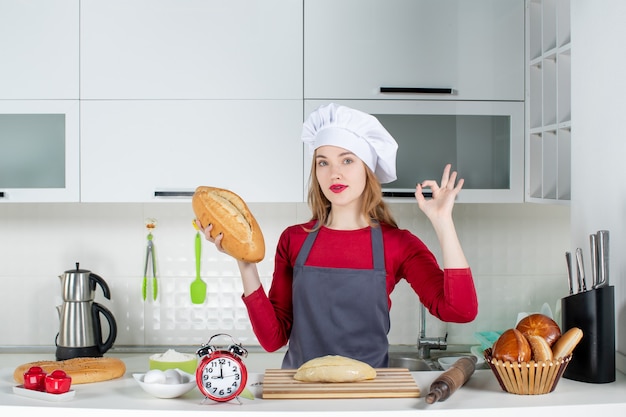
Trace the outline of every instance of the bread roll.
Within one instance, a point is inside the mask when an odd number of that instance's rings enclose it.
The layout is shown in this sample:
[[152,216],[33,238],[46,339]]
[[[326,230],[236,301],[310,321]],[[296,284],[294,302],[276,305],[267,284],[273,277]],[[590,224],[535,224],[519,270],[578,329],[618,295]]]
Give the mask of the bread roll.
[[539,313],[534,314],[531,314],[520,320],[516,327],[516,329],[526,336],[531,335],[537,335],[543,337],[551,347],[562,334],[558,325],[554,320],[547,316]]
[[360,361],[345,357],[336,355],[329,355],[310,360],[301,366],[294,375],[294,379],[305,382],[353,382],[372,379],[376,378],[376,371],[370,365]]
[[553,353],[551,348],[547,341],[541,336],[535,335],[529,335],[524,337],[526,337],[530,345],[532,354],[532,359],[536,361],[553,361]]
[[195,215],[204,228],[210,224],[214,225],[210,233],[212,239],[223,233],[221,245],[225,252],[236,259],[248,262],[260,262],[265,256],[265,244],[261,229],[244,201],[236,194],[231,191],[214,187],[200,186],[196,190],[192,198],[192,204]]
[[492,357],[503,361],[516,362],[525,362],[530,360],[532,356],[530,345],[525,336],[521,332],[516,329],[508,329],[497,339],[492,348]]
[[126,366],[120,359],[107,357],[82,357],[59,361],[41,361],[24,364],[17,367],[14,372],[13,376],[15,381],[22,385],[24,381],[24,373],[34,366],[40,366],[45,372],[49,374],[56,370],[64,370],[66,374],[72,378],[72,384],[80,384],[97,382],[109,380],[121,377],[126,371]]
[[582,330],[576,327],[573,327],[565,332],[556,342],[552,347],[553,355],[555,359],[564,358],[571,354],[578,343],[579,343],[583,336]]

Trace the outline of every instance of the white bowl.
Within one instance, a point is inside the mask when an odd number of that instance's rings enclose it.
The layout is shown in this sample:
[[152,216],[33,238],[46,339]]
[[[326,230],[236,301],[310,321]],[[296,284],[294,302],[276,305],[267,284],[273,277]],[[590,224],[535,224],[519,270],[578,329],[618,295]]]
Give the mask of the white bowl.
[[133,377],[144,391],[158,398],[176,398],[185,394],[193,389],[196,385],[195,375],[189,374],[179,369],[175,369],[181,376],[182,383],[178,384],[152,383],[145,383],[144,381],[145,373],[137,373],[133,374]]
[[[463,356],[452,356],[448,357],[442,357],[438,359],[438,362],[444,371],[449,369],[454,363],[462,357],[465,357]],[[476,366],[478,366],[484,363],[484,358],[482,358],[476,357],[477,361]]]

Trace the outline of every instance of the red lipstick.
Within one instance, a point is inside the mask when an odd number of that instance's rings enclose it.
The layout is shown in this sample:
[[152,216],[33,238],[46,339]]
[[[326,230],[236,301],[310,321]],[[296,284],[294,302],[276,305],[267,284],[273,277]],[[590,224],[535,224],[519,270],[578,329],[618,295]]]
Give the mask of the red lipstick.
[[334,184],[330,186],[330,190],[334,193],[340,193],[346,189],[347,187],[346,185],[340,184]]

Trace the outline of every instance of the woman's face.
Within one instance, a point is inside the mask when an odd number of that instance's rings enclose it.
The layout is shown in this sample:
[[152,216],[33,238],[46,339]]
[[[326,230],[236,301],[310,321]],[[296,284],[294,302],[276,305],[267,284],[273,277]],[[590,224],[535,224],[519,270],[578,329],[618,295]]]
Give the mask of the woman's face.
[[361,197],[366,184],[366,173],[364,163],[355,155],[346,149],[334,146],[327,145],[317,148],[315,155],[316,173],[317,180],[325,197],[335,206],[360,205]]

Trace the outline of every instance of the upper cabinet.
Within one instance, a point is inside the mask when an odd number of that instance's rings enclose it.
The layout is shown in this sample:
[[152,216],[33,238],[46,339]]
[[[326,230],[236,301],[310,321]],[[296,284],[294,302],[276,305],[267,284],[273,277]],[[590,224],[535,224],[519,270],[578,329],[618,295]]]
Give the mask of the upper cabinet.
[[524,2],[519,0],[305,0],[304,21],[304,99],[415,99],[452,100],[524,100]]
[[81,0],[81,99],[302,99],[302,2],[290,0],[187,0],[183,2],[178,0]]
[[79,202],[79,100],[0,100],[0,202]]
[[300,100],[88,100],[81,103],[81,202],[150,202],[181,201],[181,196],[188,201],[196,187],[203,185],[231,189],[248,202],[302,202],[302,145],[299,139],[302,125],[302,104]]
[[79,0],[1,0],[0,8],[0,100],[11,99],[78,99],[79,91]]
[[526,106],[527,126],[526,155],[526,202],[569,204],[571,196],[571,67],[570,0],[527,0],[527,64],[527,89]]

